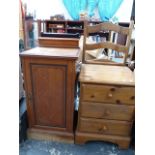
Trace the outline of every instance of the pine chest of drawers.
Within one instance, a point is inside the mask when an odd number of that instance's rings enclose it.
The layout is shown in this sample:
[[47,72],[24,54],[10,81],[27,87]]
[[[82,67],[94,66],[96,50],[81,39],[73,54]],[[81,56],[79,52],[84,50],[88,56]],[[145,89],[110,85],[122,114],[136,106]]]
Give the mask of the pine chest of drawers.
[[124,149],[128,148],[130,143],[131,137],[131,131],[134,118],[135,104],[134,106],[135,94],[135,88],[134,75],[128,67],[122,66],[95,65],[88,64],[84,64],[82,67],[79,79],[80,81],[80,99],[78,119],[78,123],[76,132],[75,137],[75,143],[80,144],[84,143],[88,141],[96,140],[100,140],[107,141],[118,144],[120,148],[124,148]]

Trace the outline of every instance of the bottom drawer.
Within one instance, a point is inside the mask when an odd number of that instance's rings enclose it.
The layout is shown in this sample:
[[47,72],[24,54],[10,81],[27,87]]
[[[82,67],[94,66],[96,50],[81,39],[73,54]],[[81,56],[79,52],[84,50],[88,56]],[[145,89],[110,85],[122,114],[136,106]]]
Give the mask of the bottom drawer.
[[125,136],[130,136],[132,124],[132,122],[120,121],[109,120],[101,119],[94,119],[80,118],[79,127],[78,125],[78,130],[84,132],[91,132],[103,134],[109,134]]

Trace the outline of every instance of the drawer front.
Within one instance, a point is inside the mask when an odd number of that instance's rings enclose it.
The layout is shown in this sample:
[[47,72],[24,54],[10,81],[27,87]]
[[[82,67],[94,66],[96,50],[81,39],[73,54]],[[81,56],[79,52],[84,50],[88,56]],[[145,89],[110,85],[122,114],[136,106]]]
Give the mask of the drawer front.
[[134,104],[135,96],[135,91],[134,87],[114,86],[100,85],[86,84],[82,84],[82,101],[89,101],[104,102],[108,103],[125,104]]
[[82,102],[80,106],[81,111],[81,115],[82,117],[99,118],[111,119],[115,120],[119,120],[132,121],[134,117],[134,106],[122,105],[106,104],[97,103],[87,102]]
[[80,118],[80,120],[78,128],[79,131],[84,132],[96,133],[103,134],[117,135],[124,136],[130,136],[131,132],[132,122],[120,121],[109,120],[99,119],[94,119]]

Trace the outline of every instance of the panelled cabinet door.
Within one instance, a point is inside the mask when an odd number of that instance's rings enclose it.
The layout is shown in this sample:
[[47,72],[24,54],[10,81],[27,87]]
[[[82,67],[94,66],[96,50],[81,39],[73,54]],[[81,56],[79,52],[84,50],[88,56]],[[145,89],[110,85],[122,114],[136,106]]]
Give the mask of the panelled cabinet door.
[[28,123],[29,127],[27,132],[28,138],[46,140],[58,140],[73,142],[74,138],[73,129],[74,107],[75,77],[76,79],[76,62],[79,56],[80,52],[79,48],[71,48],[38,47],[22,52],[20,55],[22,62],[25,92],[26,92],[26,101],[27,109]]
[[36,127],[56,128],[65,129],[66,127],[66,111],[65,113],[66,107],[66,98],[67,86],[66,88],[67,83],[67,79],[66,75],[67,69],[67,65],[46,64],[30,64],[30,76],[32,99],[32,108],[33,113],[32,115],[34,122],[31,126]]

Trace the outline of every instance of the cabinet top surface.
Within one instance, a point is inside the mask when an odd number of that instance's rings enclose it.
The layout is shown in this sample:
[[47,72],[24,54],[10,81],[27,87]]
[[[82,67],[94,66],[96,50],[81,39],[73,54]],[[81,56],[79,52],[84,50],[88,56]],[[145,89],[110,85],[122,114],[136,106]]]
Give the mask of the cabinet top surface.
[[80,50],[77,48],[55,48],[41,47],[37,47],[23,52],[21,54],[20,52],[20,56],[28,56],[43,57],[48,57],[61,58],[65,58],[76,59],[80,56],[79,55]]
[[116,66],[102,65],[84,64],[83,63],[81,70],[79,80],[84,83],[93,83],[106,84],[123,85],[134,86],[135,84],[134,74],[128,67],[124,66]]

